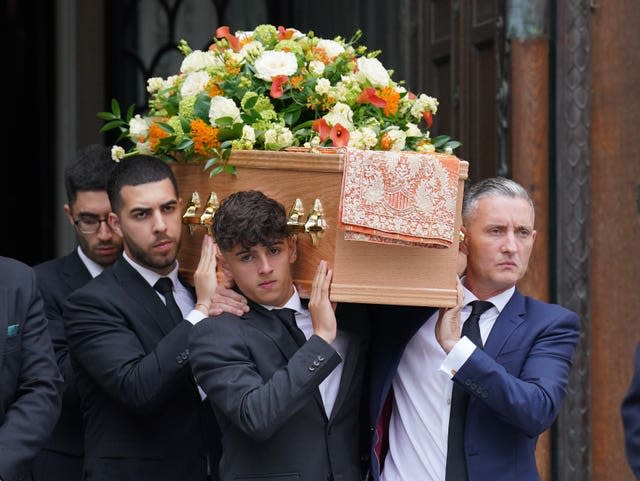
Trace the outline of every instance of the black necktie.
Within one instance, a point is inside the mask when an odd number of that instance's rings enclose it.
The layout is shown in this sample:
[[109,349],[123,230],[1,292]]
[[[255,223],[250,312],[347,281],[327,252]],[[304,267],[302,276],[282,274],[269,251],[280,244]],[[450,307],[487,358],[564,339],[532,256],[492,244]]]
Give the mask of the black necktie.
[[295,341],[299,348],[306,342],[306,338],[304,334],[297,325],[295,319],[295,310],[287,308],[281,309],[274,309],[271,311],[282,321],[289,332]]
[[154,284],[154,288],[165,297],[165,302],[174,324],[178,324],[183,320],[183,316],[179,307],[177,304],[173,294],[173,283],[171,279],[167,277],[162,277]]
[[[448,447],[446,465],[446,481],[467,481],[468,477],[464,447],[464,432],[467,408],[469,400],[469,395],[462,386],[454,382],[452,394],[448,436]],[[482,350],[483,346],[479,326],[479,320],[482,313],[494,305],[489,302],[476,300],[470,303],[472,307],[472,312],[468,319],[463,323],[462,335],[467,337]]]

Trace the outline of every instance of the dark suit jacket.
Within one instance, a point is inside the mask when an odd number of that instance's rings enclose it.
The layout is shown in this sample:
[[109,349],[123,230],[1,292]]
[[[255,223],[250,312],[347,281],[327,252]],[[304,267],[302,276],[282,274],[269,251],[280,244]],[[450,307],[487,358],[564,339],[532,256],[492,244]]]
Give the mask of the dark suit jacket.
[[[535,462],[535,446],[539,435],[548,428],[556,418],[566,393],[569,371],[579,335],[579,321],[575,314],[557,305],[544,303],[522,295],[517,289],[497,319],[487,340],[484,350],[478,348],[452,378],[466,389],[471,397],[468,408],[465,432],[465,449],[468,468],[469,481],[540,481]],[[384,422],[385,406],[400,359],[408,342],[434,311],[433,309],[386,306],[376,312],[374,339],[376,343],[372,348],[371,427],[374,431],[371,457],[373,478],[377,480],[380,473],[380,460],[384,460]]]
[[37,290],[35,275],[30,267],[12,259],[0,257],[0,477],[5,481],[14,481],[22,479],[28,464],[48,438],[58,418],[61,400],[62,379],[56,365],[41,298]]
[[186,319],[174,326],[166,307],[152,287],[121,256],[113,266],[72,294],[65,307],[66,333],[73,362],[85,421],[85,480],[145,481],[204,480],[206,475],[206,444],[201,426],[208,407],[200,399],[189,365],[188,336],[193,327]]
[[626,454],[628,462],[636,478],[640,481],[640,344],[637,345],[635,356],[635,361],[634,374],[627,393],[623,401],[621,411],[623,424]]
[[[281,321],[262,306],[250,302],[251,310],[241,318],[228,314],[206,319],[197,324],[190,337],[191,362],[194,373],[214,406],[222,434],[223,456],[220,465],[221,480],[324,481],[330,479],[337,481],[355,481],[360,479],[359,426],[359,409],[364,363],[364,337],[353,331],[349,332],[349,350],[346,356],[337,400],[328,420],[317,387],[342,360],[336,351],[318,336],[312,336],[299,350]],[[339,305],[337,314],[340,319],[357,321],[356,306]]]
[[75,248],[71,253],[66,256],[45,262],[34,267],[37,278],[38,286],[44,301],[45,312],[49,322],[49,329],[52,339],[57,362],[65,382],[61,414],[52,434],[44,448],[68,455],[83,456],[83,434],[82,417],[79,398],[75,386],[75,381],[64,330],[63,311],[64,304],[70,294],[90,281],[92,277],[80,258]]

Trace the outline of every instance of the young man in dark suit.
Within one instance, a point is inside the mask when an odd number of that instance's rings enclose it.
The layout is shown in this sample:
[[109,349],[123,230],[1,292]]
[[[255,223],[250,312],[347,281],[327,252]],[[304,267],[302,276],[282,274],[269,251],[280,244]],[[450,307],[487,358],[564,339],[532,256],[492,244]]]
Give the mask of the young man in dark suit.
[[[193,326],[212,313],[209,308],[215,293],[215,262],[211,240],[205,236],[202,259],[195,274],[195,292],[179,278],[176,258],[182,230],[182,201],[179,197],[176,179],[168,165],[156,158],[141,155],[123,159],[114,169],[107,188],[112,211],[109,215],[109,226],[123,238],[124,252],[110,268],[71,295],[65,307],[66,330],[85,421],[84,480],[153,481],[204,481],[215,468],[217,459],[211,447],[217,440],[211,412],[191,373],[187,340]],[[239,303],[238,312],[243,312],[243,305]]]
[[325,260],[320,262],[313,283],[308,309],[304,307],[293,283],[291,267],[297,256],[296,240],[288,234],[286,213],[282,204],[255,191],[233,193],[222,203],[213,220],[213,232],[222,254],[219,258],[220,267],[248,300],[250,310],[242,316],[227,314],[207,319],[198,324],[190,336],[191,363],[194,374],[211,401],[221,428],[224,453],[220,465],[220,476],[223,481],[258,479],[263,480],[360,481],[359,434],[359,409],[364,357],[364,338],[353,332],[337,329],[336,316],[344,323],[359,321],[357,306],[339,305],[336,314],[328,297],[332,273]]
[[38,291],[33,270],[21,262],[0,256],[0,481],[20,481],[25,479],[31,461],[50,435],[60,413],[62,379],[56,365],[41,296]]
[[76,235],[77,247],[68,255],[34,266],[40,291],[42,295],[57,362],[65,381],[61,414],[52,435],[34,461],[32,475],[34,481],[80,481],[82,474],[83,452],[83,432],[82,415],[66,339],[62,314],[65,301],[71,293],[91,280],[114,262],[122,251],[122,238],[110,228],[107,221],[111,208],[106,189],[108,179],[115,165],[108,147],[92,144],[80,150],[74,162],[65,169],[65,185],[68,203],[64,205],[64,212]]
[[467,257],[466,271],[458,290],[459,305],[449,310],[387,306],[378,309],[373,324],[371,407],[373,437],[371,458],[373,479],[388,481],[514,481],[539,481],[535,460],[535,447],[539,435],[553,423],[565,397],[569,371],[579,335],[579,323],[576,315],[560,306],[541,302],[521,294],[515,285],[526,272],[535,237],[533,201],[523,187],[507,178],[491,178],[473,185],[465,195],[462,213],[464,239],[459,247]]

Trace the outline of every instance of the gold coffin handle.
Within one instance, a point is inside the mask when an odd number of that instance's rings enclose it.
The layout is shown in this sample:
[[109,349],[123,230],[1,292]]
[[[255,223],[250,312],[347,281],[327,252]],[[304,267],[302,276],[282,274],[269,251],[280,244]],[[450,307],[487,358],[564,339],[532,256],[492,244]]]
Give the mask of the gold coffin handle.
[[203,213],[200,217],[200,224],[206,226],[207,230],[210,232],[212,222],[214,214],[218,210],[219,206],[218,196],[215,192],[211,192],[208,199]]
[[289,212],[288,217],[287,224],[291,233],[297,233],[303,231],[305,227],[305,224],[303,220],[304,214],[304,207],[301,198],[296,198]]
[[325,218],[322,203],[318,197],[314,201],[312,210],[304,226],[304,231],[310,235],[314,247],[317,246],[319,241],[327,227],[327,223]]
[[189,225],[194,224],[199,224],[200,222],[199,216],[197,215],[197,211],[201,205],[199,193],[196,191],[194,191],[183,215],[183,224]]

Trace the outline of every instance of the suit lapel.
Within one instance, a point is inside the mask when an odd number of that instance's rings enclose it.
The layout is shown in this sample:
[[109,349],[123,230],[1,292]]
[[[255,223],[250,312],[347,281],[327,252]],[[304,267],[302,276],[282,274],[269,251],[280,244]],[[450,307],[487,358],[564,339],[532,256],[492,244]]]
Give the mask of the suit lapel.
[[523,316],[525,312],[524,298],[517,289],[498,317],[489,335],[484,348],[485,352],[490,356],[495,359],[502,349],[510,336],[513,332],[524,320]]
[[9,306],[14,304],[10,304],[7,298],[8,296],[6,288],[0,286],[0,373],[2,372],[2,368],[6,355],[5,351],[6,349],[6,341],[8,326],[16,321],[11,319],[15,316],[9,316]]
[[353,385],[354,378],[359,362],[363,348],[363,341],[361,337],[356,334],[350,332],[345,334],[348,338],[348,346],[346,355],[343,361],[343,368],[338,392],[331,414],[331,419],[334,419],[336,415],[340,410],[346,399],[347,399]]
[[166,307],[155,291],[125,259],[120,257],[113,267],[113,271],[115,276],[125,292],[131,297],[133,306],[139,306],[143,308],[162,333],[165,336],[174,328],[174,324]]
[[68,292],[72,292],[83,286],[91,280],[92,276],[82,261],[76,249],[64,258],[62,269],[62,277],[69,288]]
[[287,360],[294,355],[298,348],[294,340],[278,318],[268,310],[260,305],[248,300],[250,308],[249,312],[242,316],[242,319],[250,323],[253,327],[262,332],[274,342]]

